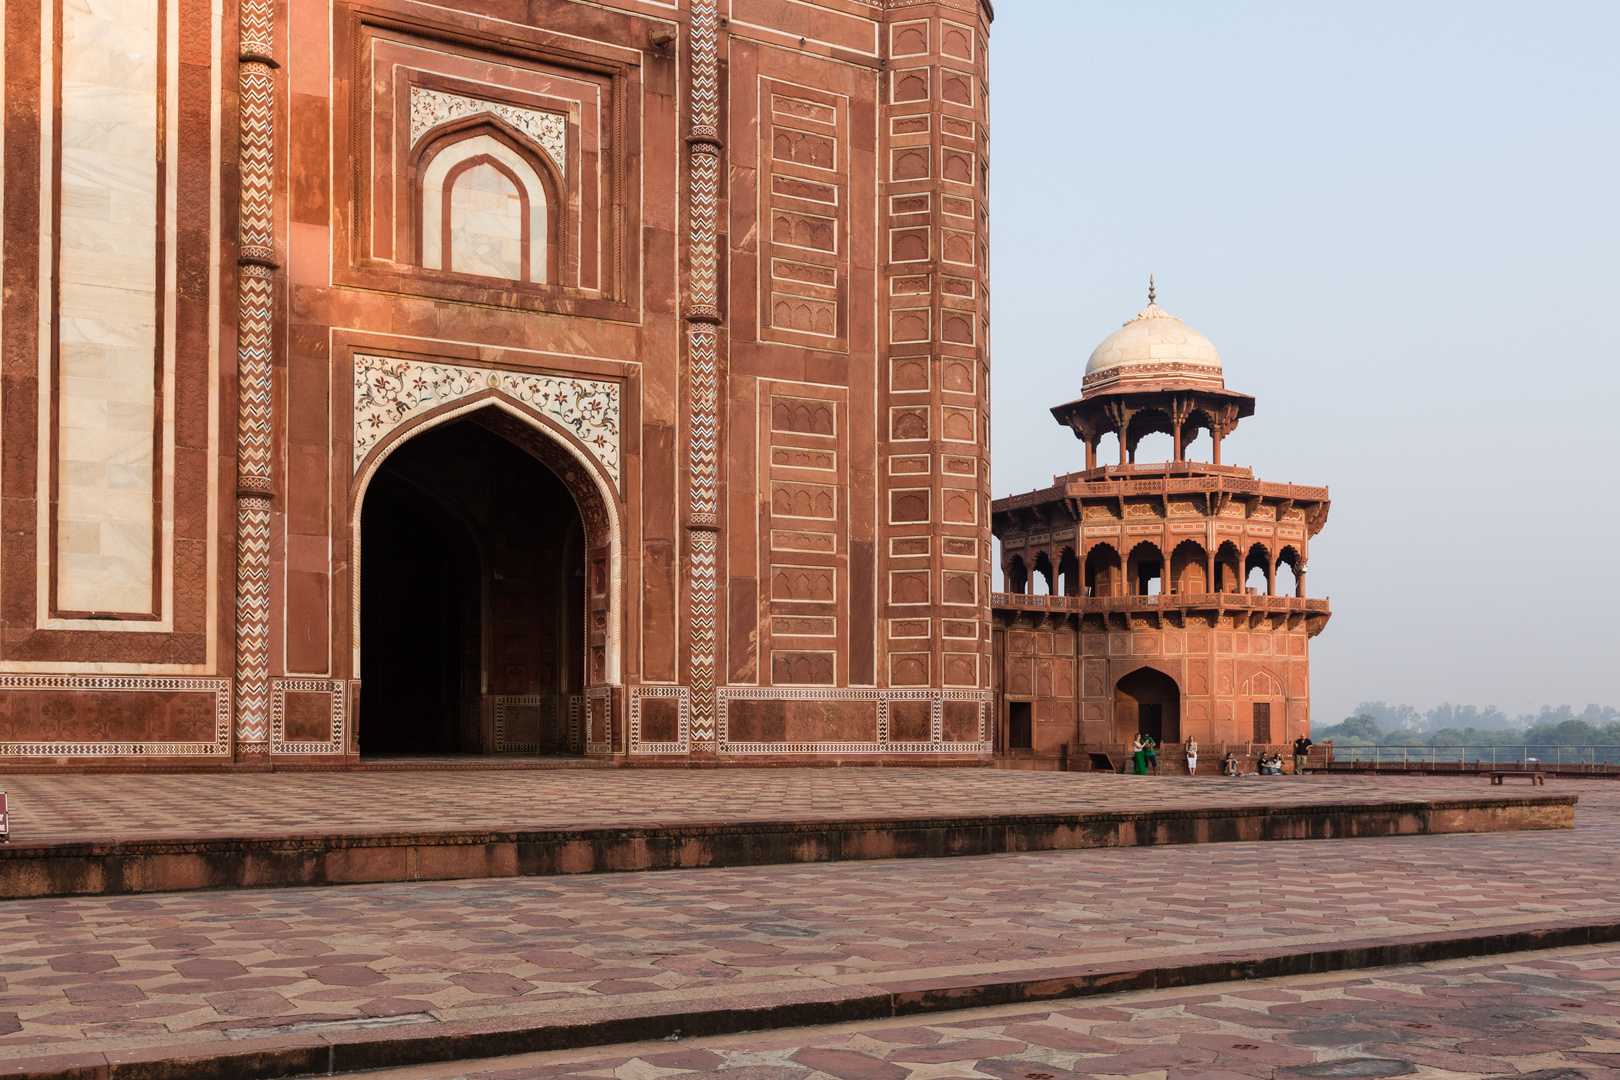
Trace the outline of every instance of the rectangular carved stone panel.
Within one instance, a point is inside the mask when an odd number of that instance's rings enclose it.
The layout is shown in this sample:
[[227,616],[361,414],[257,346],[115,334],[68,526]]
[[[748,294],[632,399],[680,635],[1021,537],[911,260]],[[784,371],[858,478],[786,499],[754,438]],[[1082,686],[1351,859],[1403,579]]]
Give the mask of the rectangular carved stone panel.
[[943,703],[942,732],[942,740],[946,742],[971,742],[980,740],[980,703],[968,701],[952,701],[948,700]]
[[777,396],[771,402],[771,429],[777,431],[831,436],[835,434],[836,412],[836,403],[829,400],[796,398]]
[[679,699],[671,697],[642,697],[639,704],[640,716],[640,742],[676,742],[679,738]]
[[877,740],[877,701],[750,700],[733,700],[727,706],[727,739],[732,742],[783,743],[870,742]]
[[890,665],[890,685],[897,687],[928,686],[931,666],[929,653],[905,653],[891,652],[889,657]]
[[[214,693],[190,691],[125,691],[0,689],[0,743],[122,744],[143,743],[212,743],[216,741],[217,699]],[[101,753],[117,753],[116,747]]]
[[332,737],[332,697],[330,693],[304,691],[286,691],[284,698],[283,738],[290,742],[329,742]]
[[[943,658],[943,676],[945,685],[960,687],[975,687],[979,686],[978,675],[978,654],[952,653],[946,652]],[[1043,692],[1049,692],[1049,688],[1043,687]]]
[[773,482],[771,488],[772,513],[777,516],[813,518],[827,520],[837,518],[837,489],[833,486],[802,483],[778,480]]
[[830,603],[836,601],[835,570],[831,567],[803,566],[778,566],[773,570],[771,599],[779,601]]
[[914,701],[894,701],[889,704],[889,742],[929,742],[931,738],[931,703],[926,700]]
[[787,685],[834,685],[836,680],[836,653],[825,651],[778,650],[771,653],[772,684],[780,686]]

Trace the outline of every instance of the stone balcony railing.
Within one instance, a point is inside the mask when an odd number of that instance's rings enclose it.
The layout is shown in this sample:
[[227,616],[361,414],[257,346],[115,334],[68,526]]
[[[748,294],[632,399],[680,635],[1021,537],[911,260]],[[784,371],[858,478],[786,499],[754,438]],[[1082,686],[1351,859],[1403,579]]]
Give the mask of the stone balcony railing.
[[991,606],[995,609],[1101,614],[1126,611],[1157,611],[1191,609],[1203,609],[1313,615],[1329,615],[1330,605],[1328,598],[1310,598],[1252,595],[1244,593],[1195,593],[1143,596],[1074,597],[1070,596],[991,593]]

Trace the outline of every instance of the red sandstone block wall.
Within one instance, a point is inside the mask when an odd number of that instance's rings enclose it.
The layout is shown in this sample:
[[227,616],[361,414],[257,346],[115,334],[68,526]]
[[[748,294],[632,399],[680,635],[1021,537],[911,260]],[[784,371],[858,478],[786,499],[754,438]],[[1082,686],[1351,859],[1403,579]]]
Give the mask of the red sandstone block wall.
[[[592,538],[580,738],[594,753],[680,754],[690,623],[682,497],[688,478],[688,394],[681,300],[687,272],[691,5],[637,0],[588,5],[560,0],[463,12],[401,0],[367,5],[288,0],[275,4],[275,279],[269,641],[274,751],[287,759],[344,757],[357,750],[359,519],[368,477],[399,441],[466,406],[509,399],[516,379],[576,380],[616,401],[611,454],[529,400],[510,411],[557,445],[534,450],[578,492]],[[731,0],[720,4],[722,369],[721,716],[735,715],[737,760],[915,753],[985,756],[990,730],[986,48],[990,16],[975,0],[886,5],[865,0]],[[40,187],[56,184],[38,10],[7,6],[4,413],[0,420],[0,740],[14,757],[232,757],[235,603],[237,102],[235,15],[214,27],[207,5],[175,0],[179,47],[160,107],[173,124],[175,207],[164,251],[174,282],[158,407],[159,459],[170,472],[153,612],[74,620],[51,610],[51,438],[51,343],[37,332],[51,284],[37,273],[52,230],[39,214]],[[420,101],[493,100],[513,125],[539,114],[564,116],[546,253],[548,282],[507,282],[427,269],[415,222],[425,190]],[[463,372],[452,401],[378,410],[377,374],[414,378],[429,370]]]

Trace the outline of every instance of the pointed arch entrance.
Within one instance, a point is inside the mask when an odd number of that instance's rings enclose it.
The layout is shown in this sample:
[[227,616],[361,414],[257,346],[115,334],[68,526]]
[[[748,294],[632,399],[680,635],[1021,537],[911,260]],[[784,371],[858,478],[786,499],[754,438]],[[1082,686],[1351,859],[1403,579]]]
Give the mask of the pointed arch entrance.
[[361,753],[579,753],[585,748],[587,688],[610,682],[608,648],[613,554],[609,512],[577,457],[506,402],[490,401],[419,426],[372,465],[364,480],[358,513],[356,624],[361,692],[357,734]]
[[1143,667],[1122,676],[1115,685],[1115,742],[1130,743],[1140,733],[1151,735],[1161,746],[1180,741],[1180,689],[1172,677],[1153,668]]

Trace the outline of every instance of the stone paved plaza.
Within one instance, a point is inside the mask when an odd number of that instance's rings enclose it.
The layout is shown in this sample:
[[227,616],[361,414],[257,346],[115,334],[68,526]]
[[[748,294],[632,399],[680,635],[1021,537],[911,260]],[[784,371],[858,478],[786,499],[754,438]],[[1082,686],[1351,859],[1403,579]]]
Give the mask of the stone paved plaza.
[[[1574,830],[1286,843],[1241,843],[992,856],[385,885],[20,901],[0,905],[0,1059],[169,1044],[228,1045],[243,1038],[334,1031],[372,1023],[429,1029],[456,1024],[590,1021],[661,1013],[831,1000],[905,987],[991,982],[1108,965],[1125,968],[1432,936],[1620,920],[1620,787],[1610,781],[1558,781],[1546,790],[1580,796]],[[1200,805],[1250,798],[1388,799],[1487,793],[1484,779],[1299,779],[1234,781],[999,774],[934,774],[949,793],[1021,795],[1032,809],[1046,794],[1077,806],[1154,801]],[[926,805],[929,793],[915,773],[765,774],[824,813]],[[329,784],[352,821],[374,823],[344,777],[292,778]],[[668,790],[674,773],[624,775],[625,789]],[[778,794],[761,815],[786,813],[794,800]],[[149,777],[95,777],[96,784],[151,782]],[[790,1074],[769,1072],[734,1080],[791,1080]],[[751,792],[730,784],[734,807]],[[709,814],[723,800],[694,803]],[[558,802],[533,812],[561,814]],[[656,1070],[626,1080],[657,1080]]]
[[[1529,787],[1491,788],[1482,777],[1329,776],[1242,778],[1027,772],[987,769],[862,769],[754,769],[717,772],[700,770],[444,771],[358,773],[277,773],[230,775],[28,774],[5,776],[0,786],[10,795],[14,841],[33,842],[272,836],[471,829],[525,830],[575,827],[781,820],[1168,809],[1303,802],[1334,803],[1530,794]],[[1610,792],[1615,782],[1562,782],[1532,793]]]
[[827,1027],[540,1054],[468,1064],[413,1067],[376,1073],[377,1080],[536,1080],[570,1077],[635,1080],[713,1076],[723,1080],[929,1080],[942,1077],[1006,1080],[1069,1080],[1082,1077],[1229,1080],[1410,1076],[1434,1080],[1505,1076],[1568,1080],[1620,1077],[1620,950],[1598,947],[1519,954],[1493,962],[1457,961],[1386,969],[1365,976],[1321,975],[1132,994],[1039,1008],[1018,1005],[922,1019],[914,1017]]

